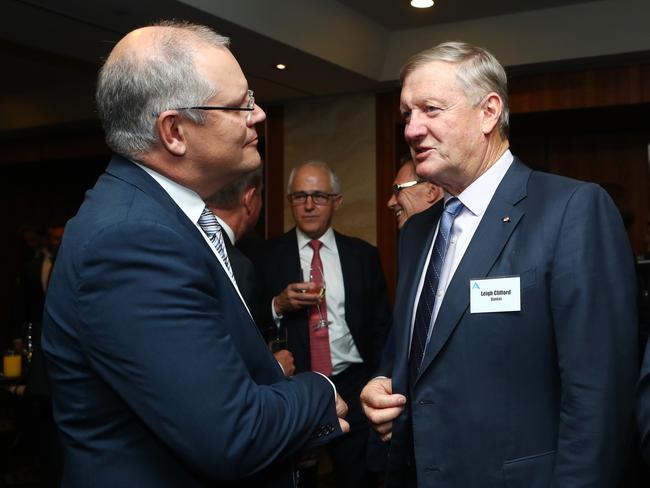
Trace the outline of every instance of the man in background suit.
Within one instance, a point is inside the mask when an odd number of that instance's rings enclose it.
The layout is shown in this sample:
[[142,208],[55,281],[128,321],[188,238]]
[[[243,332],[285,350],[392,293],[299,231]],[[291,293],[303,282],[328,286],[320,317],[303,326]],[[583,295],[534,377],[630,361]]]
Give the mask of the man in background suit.
[[265,119],[225,38],[206,27],[180,22],[163,22],[131,32],[117,43],[100,71],[96,98],[107,142],[116,154],[66,229],[46,298],[43,341],[52,388],[55,417],[65,450],[64,487],[113,487],[294,486],[293,453],[305,445],[319,445],[337,436],[347,425],[336,417],[345,413],[343,404],[335,405],[334,386],[322,375],[306,373],[287,380],[268,349],[241,298],[231,272],[218,223],[204,201],[221,188],[260,165],[255,125]]
[[387,486],[483,487],[616,486],[630,439],[637,361],[635,282],[629,244],[619,213],[604,190],[596,185],[532,171],[509,152],[506,73],[495,58],[482,48],[455,42],[440,45],[413,56],[402,70],[401,111],[406,122],[405,136],[417,166],[417,175],[445,188],[445,200],[409,220],[400,234],[398,287],[395,308],[395,356],[365,388],[361,396],[365,412],[377,430],[391,442]]
[[[359,239],[343,235],[333,230],[331,224],[333,215],[342,203],[340,185],[335,174],[324,162],[307,162],[293,169],[288,180],[288,197],[296,227],[285,234],[268,242],[258,266],[268,298],[269,313],[287,329],[289,349],[294,355],[297,372],[314,370],[330,376],[349,408],[350,434],[329,446],[329,454],[332,459],[337,486],[366,486],[372,482],[365,467],[365,450],[368,434],[368,427],[360,408],[358,397],[361,389],[376,367],[390,320],[385,280],[376,248]],[[305,292],[312,285],[304,277],[300,269],[312,265],[317,258],[322,264],[322,272],[326,285],[325,297],[320,305],[327,327],[318,326],[317,296]]]
[[21,272],[18,285],[19,289],[18,312],[17,316],[20,322],[25,323],[29,322],[38,327],[37,334],[40,338],[40,326],[42,321],[44,300],[49,281],[52,268],[64,231],[64,224],[52,223],[47,226],[43,241],[44,245],[35,254],[34,258],[25,264]]
[[403,162],[396,175],[392,187],[392,195],[387,203],[388,208],[394,212],[397,221],[398,229],[402,229],[408,218],[427,209],[432,205],[443,197],[443,190],[432,183],[422,179],[417,176],[413,161],[410,157],[404,158]]
[[[236,282],[244,300],[264,337],[268,341],[268,332],[263,325],[264,314],[267,310],[267,306],[263,301],[256,271],[253,263],[236,245],[242,238],[252,232],[259,218],[262,205],[263,170],[262,166],[244,175],[221,189],[205,202],[215,215],[221,226],[227,252]],[[286,376],[291,376],[295,370],[293,356],[291,352],[285,349],[274,352],[274,356],[281,366]]]

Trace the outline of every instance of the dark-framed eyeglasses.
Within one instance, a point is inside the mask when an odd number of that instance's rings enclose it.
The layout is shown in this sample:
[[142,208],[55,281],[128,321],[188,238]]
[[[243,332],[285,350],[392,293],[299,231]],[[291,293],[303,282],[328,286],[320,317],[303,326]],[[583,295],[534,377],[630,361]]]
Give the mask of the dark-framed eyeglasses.
[[169,109],[167,110],[197,110],[210,111],[214,110],[237,111],[247,111],[246,117],[246,121],[249,122],[252,116],[252,112],[253,112],[255,108],[255,104],[254,91],[249,89],[247,92],[247,102],[245,106],[200,106],[180,107]]
[[402,190],[425,182],[425,180],[413,180],[411,181],[406,182],[399,184],[394,184],[392,187],[392,192],[395,197],[397,197]]
[[287,195],[287,197],[290,203],[295,206],[300,205],[304,205],[306,202],[308,197],[311,197],[312,201],[315,205],[325,205],[329,202],[331,198],[337,197],[339,194],[335,193],[331,193],[319,192],[318,191],[309,193],[300,191],[301,192],[294,192]]

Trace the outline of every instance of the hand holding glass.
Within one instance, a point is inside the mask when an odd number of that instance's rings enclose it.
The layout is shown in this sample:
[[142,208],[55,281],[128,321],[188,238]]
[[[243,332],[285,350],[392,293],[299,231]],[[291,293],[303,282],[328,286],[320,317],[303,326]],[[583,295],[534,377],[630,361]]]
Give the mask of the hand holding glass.
[[319,268],[309,266],[302,268],[303,274],[303,278],[305,282],[309,282],[313,284],[313,286],[303,291],[305,294],[318,297],[318,301],[316,304],[320,319],[315,328],[318,329],[325,327],[328,325],[323,316],[320,306],[320,301],[325,297],[326,286],[322,271]]

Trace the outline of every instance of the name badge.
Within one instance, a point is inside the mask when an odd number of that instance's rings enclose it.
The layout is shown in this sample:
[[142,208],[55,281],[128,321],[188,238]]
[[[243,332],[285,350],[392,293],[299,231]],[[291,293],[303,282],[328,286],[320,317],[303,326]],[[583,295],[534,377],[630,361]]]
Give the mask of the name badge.
[[520,294],[520,276],[515,277],[508,277],[494,278],[470,280],[470,313],[482,313],[521,311]]

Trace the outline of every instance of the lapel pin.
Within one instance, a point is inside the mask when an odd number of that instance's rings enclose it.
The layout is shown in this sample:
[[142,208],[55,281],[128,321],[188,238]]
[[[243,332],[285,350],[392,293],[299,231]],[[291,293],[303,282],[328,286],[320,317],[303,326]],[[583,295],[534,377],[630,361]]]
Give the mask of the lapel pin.
[[511,222],[510,221],[510,217],[508,216],[505,217],[501,220],[505,223]]

